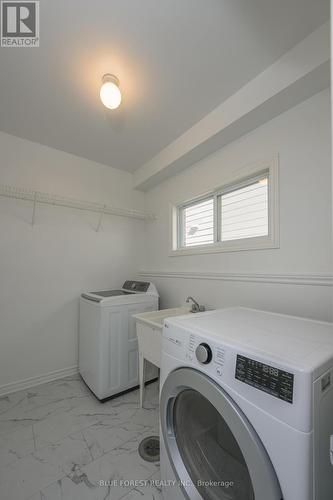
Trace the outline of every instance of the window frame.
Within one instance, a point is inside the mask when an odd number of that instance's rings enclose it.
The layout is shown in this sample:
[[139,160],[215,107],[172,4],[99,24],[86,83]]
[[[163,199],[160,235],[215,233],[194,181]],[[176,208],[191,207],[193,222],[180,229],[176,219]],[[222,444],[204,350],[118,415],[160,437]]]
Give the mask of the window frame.
[[182,249],[194,248],[207,246],[212,244],[199,245],[195,245],[186,247],[182,245],[179,245],[180,242],[184,243],[184,222],[180,222],[184,215],[184,210],[192,206],[204,201],[213,200],[213,240],[214,238],[213,244],[217,243],[216,242],[216,228],[215,224],[216,212],[216,203],[215,196],[211,194],[211,195],[201,197],[194,200],[190,202],[183,204],[177,206],[177,221],[178,225],[177,234],[178,237],[177,242],[177,248]]
[[[230,178],[226,178],[217,189],[213,189],[205,193],[182,202],[171,205],[170,216],[170,247],[169,256],[193,255],[204,253],[232,252],[237,251],[267,249],[279,248],[279,210],[278,187],[278,159],[276,156],[273,160],[262,162],[240,169],[236,172]],[[222,195],[249,185],[264,176],[265,173],[268,178],[268,235],[231,240],[222,242],[220,239],[221,235],[221,216],[220,212]],[[185,208],[209,199],[214,199],[214,242],[211,244],[197,245],[188,247],[180,246],[184,242],[183,235],[183,224],[180,219]]]

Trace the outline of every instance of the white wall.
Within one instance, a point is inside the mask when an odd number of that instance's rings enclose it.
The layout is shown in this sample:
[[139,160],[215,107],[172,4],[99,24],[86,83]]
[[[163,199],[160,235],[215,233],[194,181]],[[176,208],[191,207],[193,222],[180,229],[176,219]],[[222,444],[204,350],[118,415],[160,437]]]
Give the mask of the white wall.
[[[147,223],[146,230],[147,247],[145,268],[143,274],[155,281],[161,293],[162,307],[179,305],[190,294],[205,304],[215,307],[238,304],[328,320],[331,318],[331,287],[327,285],[327,276],[332,274],[331,217],[330,99],[327,89],[273,120],[194,165],[182,173],[160,184],[146,194],[146,209],[155,212],[158,217],[157,221]],[[279,154],[280,198],[280,249],[183,256],[168,256],[169,205],[189,199],[222,184],[224,177],[236,169],[258,161],[272,158]],[[233,276],[234,281],[219,279],[198,279],[194,276],[198,272],[205,273],[247,273],[249,281],[245,282]],[[257,283],[262,273],[268,283]],[[296,275],[293,280],[284,276],[289,274]],[[313,280],[313,275],[319,275],[318,279]],[[282,274],[284,283],[280,284]]]
[[[99,215],[56,207],[37,206],[35,227],[30,226],[32,211],[31,202],[26,202],[0,198],[0,281],[0,386],[20,380],[77,365],[78,297],[82,291],[120,286],[125,277],[135,277],[142,254],[142,233],[144,221],[112,216],[104,216],[100,233],[95,231]],[[118,207],[143,209],[143,194],[132,190],[132,175],[9,135],[0,133],[0,183],[13,185],[101,203],[113,204]]]
[[[14,390],[16,381],[74,367],[77,363],[78,297],[82,291],[120,286],[125,277],[135,276],[140,268],[147,271],[142,273],[156,283],[160,291],[162,307],[180,305],[189,293],[213,308],[237,304],[330,320],[332,289],[328,284],[332,272],[331,251],[331,220],[330,125],[329,92],[321,93],[205,159],[146,193],[146,209],[157,214],[157,221],[146,223],[145,239],[142,229],[144,222],[118,217],[105,216],[100,233],[94,232],[99,216],[64,208],[38,206],[35,227],[31,227],[32,203],[0,198],[0,357],[0,393],[6,384]],[[262,159],[271,158],[277,154],[280,158],[280,249],[175,257],[168,256],[169,205],[192,197],[221,184],[224,177],[234,170]],[[0,182],[71,197],[128,208],[144,208],[144,195],[132,189],[132,175],[9,135],[0,133]],[[239,273],[247,274],[246,279],[237,277]],[[198,278],[197,272],[210,275]],[[220,273],[229,275],[227,280]]]

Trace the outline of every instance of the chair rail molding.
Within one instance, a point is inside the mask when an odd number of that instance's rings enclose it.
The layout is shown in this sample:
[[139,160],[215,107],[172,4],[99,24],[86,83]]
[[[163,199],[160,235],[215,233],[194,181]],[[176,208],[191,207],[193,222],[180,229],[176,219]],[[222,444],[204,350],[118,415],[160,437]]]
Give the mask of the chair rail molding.
[[292,285],[307,285],[333,287],[333,275],[329,274],[286,274],[256,273],[228,273],[208,272],[186,271],[149,270],[140,270],[138,274],[140,277],[153,278],[195,279],[204,280],[226,281],[245,282],[279,284]]

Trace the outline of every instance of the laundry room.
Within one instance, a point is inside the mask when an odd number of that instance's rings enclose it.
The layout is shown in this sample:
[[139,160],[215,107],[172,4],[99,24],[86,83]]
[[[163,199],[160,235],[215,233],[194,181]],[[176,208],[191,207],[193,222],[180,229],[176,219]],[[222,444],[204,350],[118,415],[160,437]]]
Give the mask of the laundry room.
[[0,337],[0,500],[333,500],[333,274],[331,50],[330,0],[167,0],[71,0],[1,1],[0,88]]

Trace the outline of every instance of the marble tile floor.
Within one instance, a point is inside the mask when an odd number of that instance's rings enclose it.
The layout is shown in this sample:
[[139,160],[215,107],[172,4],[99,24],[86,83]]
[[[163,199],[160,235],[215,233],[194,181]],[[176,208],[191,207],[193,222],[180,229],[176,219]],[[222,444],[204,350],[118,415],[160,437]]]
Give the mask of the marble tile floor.
[[0,397],[0,500],[154,500],[162,500],[159,486],[159,464],[144,462],[137,452],[139,442],[146,436],[158,434],[158,382],[147,386],[144,410],[139,408],[139,395],[137,390],[102,404],[96,400],[78,376],[73,376],[38,386],[34,388]]

